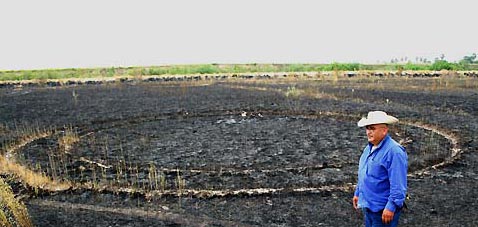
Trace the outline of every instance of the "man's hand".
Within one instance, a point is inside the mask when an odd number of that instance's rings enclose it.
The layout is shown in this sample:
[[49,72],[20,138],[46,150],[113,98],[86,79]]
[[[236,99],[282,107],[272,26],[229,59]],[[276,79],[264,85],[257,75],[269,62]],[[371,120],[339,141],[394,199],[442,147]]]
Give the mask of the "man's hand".
[[353,199],[353,205],[354,209],[358,209],[358,196],[354,196]]
[[391,211],[387,209],[384,209],[383,213],[382,214],[382,221],[384,224],[388,224],[392,221],[394,216],[394,212]]

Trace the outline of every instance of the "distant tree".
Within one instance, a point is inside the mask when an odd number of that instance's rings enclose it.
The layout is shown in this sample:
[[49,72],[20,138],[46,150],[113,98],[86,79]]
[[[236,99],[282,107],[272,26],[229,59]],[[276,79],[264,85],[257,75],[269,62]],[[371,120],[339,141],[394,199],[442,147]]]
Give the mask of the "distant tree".
[[460,61],[465,64],[469,64],[478,63],[477,61],[475,61],[477,57],[477,55],[478,54],[474,53],[473,54],[468,56],[464,56],[462,60]]
[[464,69],[463,65],[456,63],[452,63],[445,60],[438,60],[440,59],[436,60],[435,61],[430,67],[431,70],[439,71],[442,70],[462,70]]

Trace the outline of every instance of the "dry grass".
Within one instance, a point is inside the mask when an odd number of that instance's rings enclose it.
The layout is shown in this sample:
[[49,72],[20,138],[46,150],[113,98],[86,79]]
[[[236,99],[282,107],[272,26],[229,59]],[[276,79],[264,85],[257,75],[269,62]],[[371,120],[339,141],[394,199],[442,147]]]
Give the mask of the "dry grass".
[[[22,181],[28,185],[36,189],[40,188],[54,191],[63,190],[70,187],[72,185],[67,182],[58,182],[54,181],[40,173],[35,172],[20,164],[16,162],[14,157],[17,150],[29,143],[35,140],[49,136],[53,134],[53,130],[43,130],[36,128],[32,128],[24,127],[22,128],[18,128],[16,133],[21,136],[17,141],[5,145],[2,150],[0,157],[0,173],[7,173],[12,174],[16,176]],[[72,140],[70,137],[68,141]]]
[[9,130],[8,126],[7,126],[2,123],[0,123],[0,134],[7,133]]
[[21,202],[14,198],[14,195],[9,185],[5,183],[1,177],[0,179],[0,225],[3,226],[25,226],[23,227],[33,226],[27,211],[26,207]]
[[[410,91],[458,91],[478,89],[478,79],[469,77],[442,75],[444,76],[429,78],[419,78],[397,77],[384,77],[382,78],[378,77],[358,76],[351,78],[340,78],[341,83],[338,83],[337,86],[343,86],[345,85],[349,88],[371,89],[378,90]],[[401,86],[397,86],[398,83]]]
[[69,128],[66,128],[63,135],[58,139],[58,143],[60,151],[67,153],[70,151],[73,146],[73,144],[78,142],[81,140],[80,139],[77,132],[71,127],[67,127]]
[[[19,135],[19,137],[15,142],[11,142],[4,145],[3,147],[2,154],[4,154],[8,157],[12,155],[12,154],[16,152],[16,150],[37,139],[46,137],[52,134],[54,132],[51,130],[44,130],[37,128],[39,127],[34,127],[18,126],[18,127],[14,129],[13,134]],[[11,128],[10,131],[12,131]]]
[[67,189],[71,187],[71,183],[67,182],[58,182],[54,181],[48,177],[40,173],[35,172],[29,169],[28,168],[17,163],[13,160],[8,159],[0,155],[0,173],[8,173],[13,174],[30,186],[34,188],[38,188],[45,189],[53,191],[63,190]]
[[[46,137],[51,135],[54,131],[50,130],[41,130],[37,128],[30,128],[25,127],[16,129],[16,134],[21,136],[14,142],[4,145],[1,152],[0,159],[0,173],[6,173],[15,176],[15,178],[36,190],[40,188],[52,191],[63,190],[70,188],[71,184],[67,182],[57,182],[52,180],[41,173],[35,172],[16,162],[15,157],[17,150],[29,143],[37,139]],[[33,226],[25,206],[19,201],[15,199],[10,186],[4,182],[2,178],[0,178],[0,226]]]
[[[250,81],[244,82],[252,85],[243,86],[245,85],[225,85],[234,89],[241,89],[255,91],[266,91],[279,93],[284,95],[285,97],[294,99],[295,98],[306,97],[316,99],[329,99],[338,100],[338,97],[332,94],[326,93],[315,87],[302,87],[296,86],[291,80],[281,81],[285,84],[291,84],[285,89],[278,89],[269,87],[266,85],[271,83],[267,80],[262,81]],[[273,84],[279,84],[278,82]]]

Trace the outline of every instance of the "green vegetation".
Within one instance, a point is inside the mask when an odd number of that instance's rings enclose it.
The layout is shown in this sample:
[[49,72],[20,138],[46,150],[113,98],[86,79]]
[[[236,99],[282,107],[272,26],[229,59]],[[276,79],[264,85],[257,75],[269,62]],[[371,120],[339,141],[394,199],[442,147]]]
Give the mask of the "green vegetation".
[[362,65],[357,63],[333,63],[331,64],[325,65],[317,69],[320,69],[316,71],[350,71],[367,70],[368,67],[366,65]]
[[443,70],[460,70],[462,67],[458,64],[454,63],[450,63],[445,60],[438,60],[434,62],[430,67],[431,70],[436,70],[434,71]]
[[87,78],[102,78],[131,77],[140,78],[144,76],[179,75],[202,74],[233,73],[283,72],[303,72],[336,71],[382,70],[429,70],[433,71],[448,70],[478,70],[478,62],[475,61],[476,55],[468,56],[458,63],[452,63],[442,59],[436,59],[434,63],[428,63],[418,64],[409,62],[404,64],[395,63],[387,64],[374,64],[344,63],[318,64],[211,64],[189,65],[156,66],[142,67],[121,67],[99,68],[77,69],[73,68],[69,69],[20,70],[16,71],[0,71],[0,81],[38,80],[42,81],[51,79],[56,80],[74,78],[78,79]]

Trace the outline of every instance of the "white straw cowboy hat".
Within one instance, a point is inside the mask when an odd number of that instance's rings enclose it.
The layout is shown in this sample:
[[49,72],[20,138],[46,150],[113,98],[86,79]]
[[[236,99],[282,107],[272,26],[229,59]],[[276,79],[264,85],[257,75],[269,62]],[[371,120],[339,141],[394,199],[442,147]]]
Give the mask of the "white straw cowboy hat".
[[368,125],[379,124],[391,124],[395,123],[399,121],[398,119],[382,111],[371,111],[371,113],[370,111],[365,119],[365,117],[363,118],[357,123],[358,127],[363,127]]

